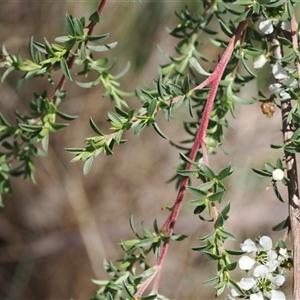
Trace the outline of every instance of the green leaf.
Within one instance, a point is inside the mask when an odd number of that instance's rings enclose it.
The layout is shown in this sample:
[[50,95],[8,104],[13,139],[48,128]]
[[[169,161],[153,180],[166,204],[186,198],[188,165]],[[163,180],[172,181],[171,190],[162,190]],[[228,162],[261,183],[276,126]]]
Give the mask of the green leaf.
[[101,136],[105,136],[104,135],[102,132],[95,123],[92,118],[91,116],[89,120],[90,124],[90,125],[94,132]]
[[227,25],[220,19],[217,20],[219,20],[222,31],[229,37],[231,38],[233,35],[233,34]]
[[253,168],[251,169],[257,174],[263,177],[270,177],[272,176],[271,173],[265,170],[261,170]]
[[56,110],[56,114],[63,119],[66,120],[70,121],[75,119],[79,116],[75,116],[64,113],[60,111]]
[[156,234],[160,234],[160,230],[158,224],[157,219],[154,219],[153,226],[154,230]]
[[73,21],[75,31],[78,37],[79,36],[83,36],[84,34],[84,32],[82,24],[77,18],[74,18]]
[[207,177],[212,180],[212,179],[216,178],[216,176],[214,172],[207,166],[203,164],[201,167],[201,169],[206,177]]
[[196,188],[199,190],[205,192],[209,190],[214,186],[215,182],[213,180],[203,183]]
[[204,245],[190,248],[194,251],[201,252],[204,250],[208,250],[211,248],[206,244]]
[[203,251],[204,255],[210,260],[219,260],[221,257],[220,256],[207,251]]
[[173,234],[171,237],[171,239],[177,241],[181,241],[187,238],[189,236],[182,234],[178,234],[180,235]]
[[221,192],[217,192],[213,194],[208,196],[207,199],[210,201],[220,201],[225,193],[225,191],[219,191]]
[[89,22],[90,21],[97,23],[100,21],[100,16],[98,12],[99,11],[95,11],[89,18]]
[[236,167],[233,167],[230,165],[224,169],[218,174],[217,179],[221,181],[222,180],[230,175],[235,171]]
[[284,145],[280,145],[272,144],[269,146],[273,149],[281,149],[283,146]]
[[[190,193],[198,197],[202,198],[206,196],[206,192],[202,191],[197,188],[190,186],[187,187],[187,188]],[[202,199],[201,200],[202,202]]]
[[83,169],[84,176],[85,176],[90,172],[94,157],[93,156],[92,154],[86,161],[85,161]]
[[247,99],[241,98],[237,96],[233,95],[232,97],[234,101],[240,104],[245,105],[249,105],[254,103],[257,102],[255,99]]
[[220,282],[218,286],[219,286],[216,291],[215,296],[215,297],[219,297],[223,292],[226,286],[226,283],[224,282]]
[[152,295],[144,296],[139,299],[141,300],[153,300],[157,299],[157,295],[155,294]]
[[127,286],[125,282],[123,280],[122,282],[122,289],[125,295],[126,295],[126,299],[131,300],[135,300],[134,296],[132,295]]
[[46,54],[47,54],[47,51],[45,50],[45,46],[42,44],[38,42],[34,41],[32,43],[35,48],[40,52]]
[[70,15],[68,14],[66,14],[65,21],[65,25],[68,35],[73,36],[75,36],[76,35],[74,25]]
[[121,72],[114,76],[115,79],[118,79],[122,77],[129,71],[130,67],[130,62],[127,62],[127,63],[125,67]]
[[115,48],[118,43],[119,42],[113,42],[108,44],[95,46],[96,45],[87,45],[88,49],[89,49],[96,52],[102,52]]
[[206,76],[210,76],[211,74],[205,71],[200,65],[197,60],[193,57],[192,56],[189,60],[189,64],[199,73]]
[[[237,23],[239,23],[251,16],[252,16],[253,12],[253,8],[251,7],[242,13],[240,15],[234,22]],[[252,0],[249,1],[252,2]],[[248,0],[246,1],[249,2]]]
[[64,43],[70,40],[71,39],[67,36],[59,36],[61,37],[57,37],[53,40],[60,43]]
[[275,167],[269,163],[267,163],[265,164],[265,168],[268,172],[272,173],[275,169]]
[[87,40],[94,43],[99,43],[104,41],[108,38],[110,34],[108,33],[106,34],[105,34],[97,36],[87,36]]
[[47,152],[48,152],[49,138],[49,130],[44,136],[42,139],[42,146],[44,151]]
[[159,95],[161,99],[165,100],[165,96],[166,97],[168,96],[166,90],[165,85],[164,87],[163,82],[162,75],[160,75],[159,79],[157,81],[157,90]]
[[69,126],[69,124],[58,123],[54,123],[50,122],[49,124],[50,124],[52,128],[56,131],[63,129]]
[[169,139],[161,130],[157,124],[158,123],[152,123],[152,125],[155,131],[163,138],[167,140],[169,140]]
[[278,224],[273,227],[272,230],[275,231],[280,231],[284,229],[289,227],[290,225],[290,221],[288,216],[287,218]]
[[224,219],[222,215],[220,214],[217,218],[216,222],[214,224],[214,228],[217,228],[215,229],[222,227],[224,224]]
[[65,76],[66,77],[71,81],[73,81],[71,77],[71,75],[69,71],[69,68],[65,59],[63,57],[60,61],[60,65],[63,73]]
[[69,51],[71,51],[76,43],[77,42],[76,38],[72,38],[74,39],[69,39],[69,40],[65,42],[66,49]]
[[236,255],[236,256],[245,254],[247,252],[245,251],[239,250],[235,250],[225,249],[226,252],[230,255]]
[[130,226],[133,233],[140,239],[141,239],[143,238],[139,236],[134,225],[134,217],[135,216],[131,215],[129,221]]
[[279,201],[284,202],[284,201],[281,195],[277,186],[277,182],[276,181],[272,181],[273,189],[274,192],[276,196],[279,200]]
[[32,125],[22,124],[18,124],[18,127],[27,132],[33,132],[31,133],[36,132],[42,130],[43,126],[42,128],[42,125]]
[[234,241],[236,240],[235,236],[232,234],[228,232],[221,228],[219,228],[219,232],[220,236],[224,239],[228,239]]
[[215,285],[219,283],[219,277],[215,277],[208,280],[201,283],[203,284],[201,285],[206,286],[211,286]]
[[198,165],[198,163],[189,159],[187,156],[180,152],[179,153],[179,154],[182,160],[187,163],[194,165]]
[[230,210],[230,203],[227,203],[223,209],[222,208],[221,214],[223,215],[224,219],[228,214]]
[[293,45],[293,43],[289,40],[283,37],[279,36],[277,38],[281,45],[288,46],[292,47]]
[[4,72],[2,76],[1,80],[2,84],[6,78],[9,74],[10,73],[16,69],[13,67],[8,68],[5,72]]
[[53,50],[51,44],[46,40],[48,39],[44,38],[45,44],[45,49],[47,53],[51,56],[55,56],[55,52]]
[[108,114],[110,121],[118,125],[123,125],[123,123],[121,119],[120,120],[119,116],[112,112],[108,112]]
[[0,111],[0,123],[5,126],[9,128],[11,127],[10,123],[6,120],[2,113]]
[[155,241],[155,238],[153,237],[151,238],[147,238],[142,240],[138,243],[135,246],[135,247],[140,248],[150,247]]

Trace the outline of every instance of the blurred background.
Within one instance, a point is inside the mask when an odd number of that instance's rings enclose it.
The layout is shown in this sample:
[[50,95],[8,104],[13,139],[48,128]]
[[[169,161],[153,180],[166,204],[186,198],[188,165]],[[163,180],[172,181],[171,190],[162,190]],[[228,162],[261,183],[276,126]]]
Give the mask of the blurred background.
[[[85,137],[94,135],[88,124],[90,115],[102,130],[108,132],[107,110],[114,111],[114,104],[107,98],[102,98],[103,90],[100,85],[87,90],[67,82],[68,98],[61,106],[62,111],[79,116],[67,129],[51,136],[48,157],[36,160],[36,186],[18,177],[12,181],[14,197],[4,197],[5,207],[0,210],[0,299],[88,299],[97,289],[90,279],[108,279],[102,266],[103,258],[115,261],[123,255],[118,245],[119,240],[133,238],[128,221],[133,213],[137,229],[143,220],[150,228],[155,217],[161,225],[167,217],[167,212],[162,210],[162,206],[173,204],[176,194],[174,183],[167,184],[179,162],[178,150],[172,147],[150,128],[145,129],[138,138],[130,132],[126,133],[127,143],[114,148],[115,155],[111,157],[99,156],[94,162],[90,174],[84,178],[82,171],[82,163],[70,163],[72,156],[65,151],[65,147],[82,147]],[[227,246],[238,249],[244,239],[267,235],[277,239],[282,235],[272,233],[270,228],[286,218],[288,206],[277,201],[271,190],[266,190],[269,181],[254,174],[250,167],[262,168],[265,162],[275,163],[282,154],[280,150],[270,150],[269,144],[281,144],[281,116],[279,110],[269,119],[262,114],[259,104],[237,107],[237,119],[230,118],[234,131],[228,131],[223,147],[230,155],[218,152],[211,159],[211,167],[217,172],[230,163],[238,168],[227,182],[228,190],[224,203],[231,201],[232,212],[226,228],[237,236],[237,241]],[[123,90],[132,91],[136,87],[151,83],[153,77],[157,77],[157,66],[166,62],[156,49],[157,43],[168,54],[173,55],[176,40],[168,35],[165,28],[172,28],[178,23],[173,11],[180,11],[187,5],[193,12],[200,7],[200,1],[144,1],[140,3],[108,0],[99,25],[94,29],[96,34],[111,33],[109,42],[118,41],[118,46],[106,56],[119,58],[115,73],[131,61],[131,68],[128,74],[122,78]],[[42,43],[45,36],[51,43],[56,36],[65,35],[64,20],[66,12],[78,18],[84,15],[88,17],[97,7],[99,1],[7,1],[1,2],[0,17],[0,44],[5,44],[8,52],[14,54],[21,49],[23,59],[28,58],[27,45],[31,36]],[[202,287],[201,283],[215,275],[215,264],[206,260],[203,255],[189,249],[199,245],[198,238],[210,232],[211,228],[192,215],[193,208],[184,204],[176,228],[176,233],[184,233],[189,236],[185,241],[171,244],[163,272],[160,293],[172,299],[214,299],[214,289]],[[28,106],[34,89],[38,94],[47,89],[51,93],[54,88],[44,79],[31,79],[16,93],[16,83],[22,74],[12,73],[0,87],[0,110],[8,120],[14,122],[14,111],[29,112]],[[183,109],[177,111],[177,118],[170,123],[159,117],[159,126],[175,142],[185,139],[185,133],[180,124],[188,113]],[[207,36],[199,37],[205,44],[200,51],[216,60],[220,52],[210,44]],[[257,82],[252,82],[242,92],[242,96],[249,98],[257,93]],[[269,69],[265,68],[259,75],[260,89],[268,84]],[[129,100],[132,107],[140,107],[139,100],[133,97]],[[192,199],[192,195],[187,195],[186,200]]]

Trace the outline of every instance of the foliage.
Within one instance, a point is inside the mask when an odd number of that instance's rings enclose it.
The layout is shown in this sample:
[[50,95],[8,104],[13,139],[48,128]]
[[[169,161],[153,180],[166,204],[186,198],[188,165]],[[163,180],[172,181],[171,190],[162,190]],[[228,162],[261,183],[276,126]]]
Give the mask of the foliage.
[[[216,298],[220,296],[228,286],[232,288],[232,296],[250,299],[285,299],[284,293],[277,291],[283,283],[285,270],[291,268],[291,252],[281,240],[274,246],[268,237],[262,237],[256,247],[254,242],[246,240],[241,250],[230,249],[225,246],[226,241],[235,239],[234,235],[225,229],[231,206],[229,202],[224,203],[227,189],[224,180],[234,172],[235,167],[229,165],[222,170],[216,171],[209,167],[209,159],[217,149],[221,149],[226,129],[231,129],[228,119],[230,115],[236,117],[236,105],[261,102],[262,112],[271,118],[276,107],[282,110],[284,139],[282,144],[270,146],[276,149],[283,149],[283,157],[279,157],[275,164],[266,163],[263,170],[252,168],[258,175],[270,178],[275,195],[281,202],[285,200],[279,191],[278,185],[283,184],[288,188],[289,194],[287,204],[297,208],[290,210],[289,218],[274,227],[275,231],[287,228],[293,234],[293,244],[297,243],[293,220],[297,218],[298,204],[293,202],[298,197],[295,154],[299,152],[300,121],[299,104],[299,63],[298,26],[295,17],[295,8],[298,1],[287,0],[275,1],[236,0],[238,1],[203,1],[203,11],[192,13],[187,8],[176,14],[179,24],[168,33],[178,39],[175,49],[177,54],[173,57],[160,50],[167,62],[160,66],[158,77],[153,79],[153,86],[148,88],[137,88],[134,93],[123,91],[117,80],[127,72],[129,65],[118,75],[111,74],[115,61],[110,63],[107,57],[96,58],[98,52],[110,51],[117,43],[104,43],[110,34],[92,35],[93,27],[98,23],[106,1],[101,1],[98,10],[90,16],[88,25],[84,17],[77,19],[67,14],[65,18],[66,35],[58,37],[51,44],[46,38],[43,44],[31,39],[29,45],[30,59],[23,60],[20,53],[11,56],[3,45],[0,66],[6,69],[2,81],[13,71],[19,70],[24,73],[18,84],[18,89],[28,78],[47,76],[50,83],[55,84],[51,75],[54,70],[61,70],[62,77],[55,87],[55,92],[50,95],[46,91],[39,95],[35,93],[30,105],[32,112],[29,116],[16,111],[16,126],[12,125],[0,114],[1,145],[5,150],[0,157],[0,193],[13,194],[9,177],[21,175],[35,183],[34,174],[34,158],[47,154],[50,133],[64,129],[68,124],[58,121],[59,118],[68,121],[77,118],[57,109],[67,96],[64,85],[66,79],[73,81],[71,70],[74,63],[83,68],[76,74],[87,78],[92,73],[96,74],[94,81],[76,82],[80,87],[87,88],[100,84],[105,88],[105,93],[115,104],[115,112],[108,112],[108,120],[111,126],[109,134],[103,133],[91,117],[89,123],[96,136],[85,138],[85,148],[67,148],[75,156],[72,161],[84,161],[83,173],[87,176],[94,160],[100,154],[113,155],[113,145],[126,143],[123,137],[124,131],[131,130],[138,136],[146,126],[151,126],[162,137],[169,140],[157,123],[156,116],[162,113],[170,124],[178,108],[184,106],[191,120],[182,124],[190,138],[177,144],[170,140],[171,145],[179,149],[180,162],[171,181],[175,181],[178,194],[165,223],[160,227],[155,219],[152,231],[142,223],[142,234],[138,233],[131,218],[129,223],[135,238],[119,243],[125,255],[115,264],[105,260],[104,267],[111,280],[93,280],[100,287],[93,299],[167,299],[158,292],[162,267],[171,241],[180,241],[186,238],[185,234],[174,234],[174,228],[185,193],[189,192],[193,197],[188,203],[202,222],[211,222],[211,233],[199,238],[200,244],[191,250],[202,252],[207,259],[216,261],[217,268],[215,277],[202,284],[214,286]],[[270,85],[268,95],[260,90],[257,98],[245,99],[237,96],[243,87],[256,78],[255,70],[267,63],[270,65],[274,83]],[[211,44],[222,49],[223,55],[217,63],[201,53],[200,34],[209,36]],[[237,262],[230,258],[250,251],[254,262],[262,263],[254,269],[252,276],[249,271],[254,264],[243,264],[242,258]],[[236,282],[231,272],[239,265],[250,277],[251,285],[244,284],[247,279]],[[125,98],[134,95],[139,99],[141,104],[139,108],[131,108]],[[147,256],[154,252],[156,264],[152,266],[147,264]],[[212,21],[217,18],[222,34],[212,29]],[[210,66],[207,71],[201,66],[204,62]],[[146,289],[153,283],[151,293]],[[300,262],[294,259],[295,267]],[[200,183],[194,187],[195,180]],[[295,288],[294,295],[298,295]]]

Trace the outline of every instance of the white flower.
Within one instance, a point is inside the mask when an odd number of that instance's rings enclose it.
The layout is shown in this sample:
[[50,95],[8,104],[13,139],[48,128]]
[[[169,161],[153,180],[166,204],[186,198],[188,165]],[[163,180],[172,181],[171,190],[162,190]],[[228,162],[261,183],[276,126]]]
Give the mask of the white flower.
[[289,76],[287,72],[282,66],[283,65],[281,65],[277,63],[272,66],[272,74],[274,75],[275,79],[276,79],[280,80],[289,78]]
[[274,272],[280,264],[277,258],[278,257],[275,251],[272,250],[272,241],[269,236],[264,236],[260,238],[258,245],[255,244],[251,239],[247,239],[241,246],[242,250],[247,252],[248,254],[241,257],[238,262],[240,269],[245,270],[249,270],[253,267],[256,262],[261,264],[267,267],[270,272]]
[[279,95],[281,100],[287,100],[291,98],[289,94],[286,92],[290,89],[292,89],[298,86],[297,80],[292,77],[290,77],[285,79],[282,81],[282,85],[281,83],[275,83],[270,85],[269,88],[269,89],[271,92]]
[[238,282],[239,287],[243,290],[251,292],[250,299],[253,300],[264,299],[264,295],[273,300],[277,300],[286,299],[283,293],[276,291],[280,286],[284,283],[285,279],[283,275],[278,274],[274,276],[267,267],[263,265],[259,265],[254,269],[253,273],[253,277],[247,278],[242,278],[240,282]]
[[255,69],[262,68],[265,64],[267,61],[266,57],[262,54],[263,55],[260,55],[254,58],[254,62],[253,66]]
[[272,22],[272,20],[261,20],[259,24],[259,30],[263,33],[267,35],[272,33],[274,29]]
[[279,169],[275,169],[272,173],[272,176],[273,180],[277,181],[281,181],[284,177],[284,173],[283,170]]

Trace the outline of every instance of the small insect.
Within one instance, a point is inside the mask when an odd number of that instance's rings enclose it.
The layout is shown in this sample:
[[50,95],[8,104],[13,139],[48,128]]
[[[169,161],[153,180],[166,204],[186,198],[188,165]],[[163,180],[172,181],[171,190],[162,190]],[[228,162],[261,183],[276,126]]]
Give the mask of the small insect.
[[261,107],[260,105],[262,113],[266,115],[269,118],[273,116],[275,112],[276,108],[275,109],[275,105],[273,101],[264,101],[263,103],[262,101]]

